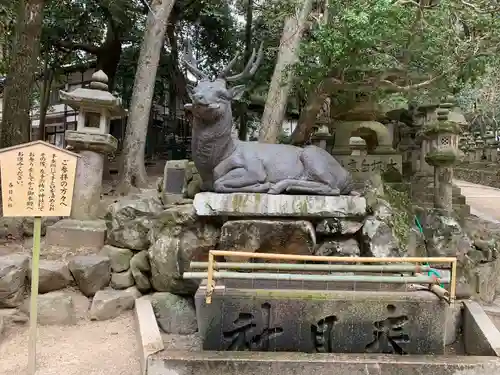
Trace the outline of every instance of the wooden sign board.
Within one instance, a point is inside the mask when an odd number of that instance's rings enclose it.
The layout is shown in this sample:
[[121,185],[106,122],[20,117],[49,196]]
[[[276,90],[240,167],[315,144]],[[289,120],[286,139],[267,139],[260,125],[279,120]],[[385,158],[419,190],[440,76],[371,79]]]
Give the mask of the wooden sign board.
[[42,141],[36,141],[0,150],[0,165],[3,211],[3,216],[25,216],[32,217],[55,216],[70,216],[78,155]]

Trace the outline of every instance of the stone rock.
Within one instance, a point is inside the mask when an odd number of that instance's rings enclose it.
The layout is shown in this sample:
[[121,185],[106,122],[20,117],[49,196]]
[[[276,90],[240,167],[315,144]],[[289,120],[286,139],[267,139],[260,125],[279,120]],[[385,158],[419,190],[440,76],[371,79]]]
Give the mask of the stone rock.
[[165,164],[164,171],[162,188],[162,192],[167,193],[181,194],[185,180],[186,171],[189,161],[185,159],[186,160],[168,160]]
[[352,235],[359,231],[362,227],[363,223],[359,221],[348,220],[344,219],[332,218],[321,220],[316,227],[316,233],[323,235]]
[[134,307],[135,299],[141,297],[141,293],[134,286],[125,290],[119,290],[107,289],[98,291],[94,296],[90,310],[90,316],[92,320],[105,320],[112,319],[120,315],[121,313]]
[[136,286],[140,292],[145,293],[151,289],[150,277],[151,273],[151,267],[149,262],[148,253],[147,251],[141,251],[133,256],[130,263],[130,270],[135,281]]
[[[218,249],[223,250],[243,251],[269,253],[279,253],[299,255],[312,255],[316,241],[316,237],[313,225],[310,222],[301,220],[236,220],[227,222],[222,226]],[[242,262],[247,260],[246,258],[236,257],[227,257],[228,261]]]
[[110,286],[114,289],[126,289],[133,286],[135,282],[131,269],[126,271],[118,273],[112,273],[111,278]]
[[183,229],[178,226],[172,227],[165,227],[161,233],[157,241],[150,247],[148,251],[151,268],[151,283],[155,290],[169,292],[179,294],[193,294],[196,290],[199,283],[193,280],[184,280],[180,278],[183,272],[189,268],[189,262],[202,256],[208,253],[209,249],[214,249],[219,235],[219,230],[212,225],[199,223],[196,228]]
[[128,270],[130,266],[130,261],[134,254],[131,250],[127,249],[120,248],[109,245],[105,245],[100,251],[99,255],[107,257],[110,259],[111,268],[113,272],[122,272]]
[[151,244],[148,234],[155,221],[155,216],[163,211],[163,206],[157,197],[149,195],[144,196],[140,195],[138,196],[130,196],[124,199],[118,201],[109,206],[108,211],[105,216],[107,231],[107,240],[109,244],[119,247],[136,250],[146,250]]
[[93,296],[96,292],[109,285],[111,277],[110,260],[106,257],[95,255],[89,255],[87,256],[76,256],[71,259],[69,263],[69,268],[79,288],[85,296],[89,297]]
[[[72,296],[63,291],[56,291],[43,294],[38,296],[38,323],[41,325],[71,325],[76,324],[77,320],[76,308]],[[24,313],[29,314],[30,306],[30,300],[28,297],[24,302],[20,309]]]
[[435,257],[456,257],[460,261],[464,261],[466,256],[473,248],[472,240],[468,236],[462,228],[458,221],[454,218],[443,214],[437,210],[428,210],[423,216],[421,220],[427,245],[428,256]]
[[373,257],[400,257],[405,255],[401,252],[400,244],[392,228],[385,222],[373,216],[370,216],[365,219],[362,230],[362,236],[364,256]]
[[183,189],[183,194],[185,198],[193,199],[197,193],[201,191],[202,180],[193,162],[189,162],[186,168],[184,184]]
[[196,226],[196,224],[199,218],[196,215],[192,204],[185,205],[179,205],[165,209],[155,217],[154,223],[149,234],[151,243],[154,243],[158,239],[163,228],[167,227],[171,228],[176,226],[180,226],[184,229]]
[[22,302],[25,291],[29,265],[29,257],[25,255],[16,254],[12,255],[0,256],[0,308],[5,307],[18,307]]
[[237,216],[241,217],[256,216],[262,216],[315,217],[326,217],[347,218],[364,217],[366,214],[366,201],[364,197],[356,196],[312,196],[290,195],[279,195],[252,193],[243,193],[219,194],[207,192],[203,192],[196,195],[194,199],[194,207],[197,215],[202,216]]
[[361,254],[359,245],[357,241],[351,237],[347,239],[343,239],[327,240],[320,245],[319,246],[314,255],[323,256],[336,256],[355,257],[359,257]]
[[165,333],[186,335],[195,333],[197,330],[197,325],[196,314],[193,301],[190,299],[179,296],[166,292],[160,292],[158,293],[154,293],[150,298],[155,315],[159,326]]
[[[59,290],[64,288],[68,286],[73,280],[73,278],[66,263],[61,261],[40,260],[39,267],[39,293],[46,293]],[[30,265],[30,271],[27,278],[31,279],[31,263]]]
[[23,235],[23,219],[19,217],[0,217],[0,239],[4,240],[9,239],[22,239]]
[[[24,217],[22,223],[24,236],[31,237],[33,236],[34,222],[34,218],[32,217]],[[46,235],[47,227],[51,226],[57,222],[62,219],[59,217],[42,217],[41,226],[41,235],[44,236]]]

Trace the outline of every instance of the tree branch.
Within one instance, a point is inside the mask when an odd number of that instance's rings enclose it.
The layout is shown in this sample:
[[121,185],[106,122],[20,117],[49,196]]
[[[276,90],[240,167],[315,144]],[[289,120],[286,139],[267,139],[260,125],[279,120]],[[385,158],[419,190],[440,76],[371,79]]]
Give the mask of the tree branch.
[[75,43],[67,41],[55,41],[54,44],[57,48],[67,50],[74,50],[72,51],[79,50],[84,51],[88,53],[96,55],[100,53],[100,47],[94,45],[88,44],[79,43]]

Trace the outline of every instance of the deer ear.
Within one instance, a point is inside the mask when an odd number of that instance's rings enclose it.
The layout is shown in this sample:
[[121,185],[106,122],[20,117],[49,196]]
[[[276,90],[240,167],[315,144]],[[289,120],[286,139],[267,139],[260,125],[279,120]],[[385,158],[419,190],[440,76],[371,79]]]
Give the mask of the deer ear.
[[230,94],[233,100],[240,100],[246,88],[246,86],[244,85],[238,85],[229,89]]

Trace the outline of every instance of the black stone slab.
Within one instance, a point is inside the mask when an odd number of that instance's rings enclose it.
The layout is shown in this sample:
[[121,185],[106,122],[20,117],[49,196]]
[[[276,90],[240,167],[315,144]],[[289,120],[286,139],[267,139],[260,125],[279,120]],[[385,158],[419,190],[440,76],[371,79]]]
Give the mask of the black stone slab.
[[282,289],[278,290],[220,288],[220,281],[208,306],[205,301],[205,288],[201,286],[195,296],[199,332],[202,338],[204,350],[277,351],[316,353],[376,353],[399,354],[443,354],[445,347],[445,330],[448,305],[429,292],[354,291],[325,291]]
[[168,193],[181,194],[183,187],[185,175],[185,168],[167,168],[166,170],[167,176],[166,181],[165,192]]

